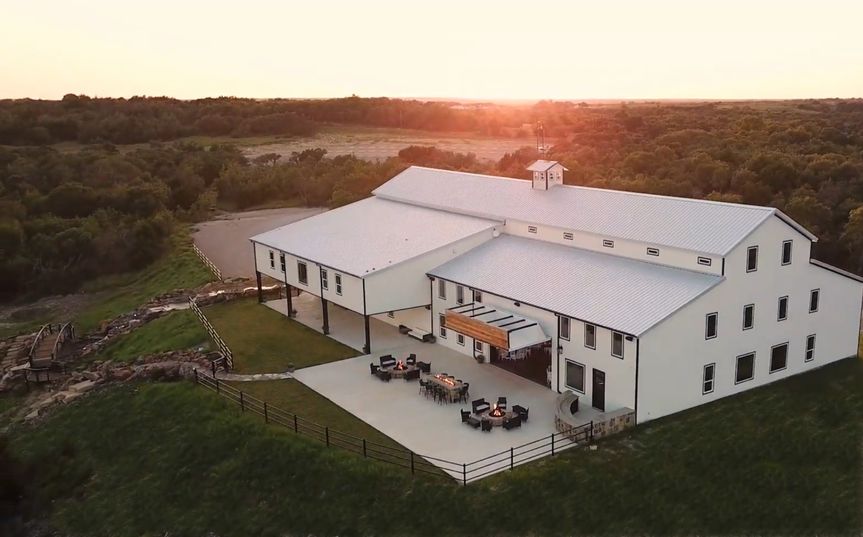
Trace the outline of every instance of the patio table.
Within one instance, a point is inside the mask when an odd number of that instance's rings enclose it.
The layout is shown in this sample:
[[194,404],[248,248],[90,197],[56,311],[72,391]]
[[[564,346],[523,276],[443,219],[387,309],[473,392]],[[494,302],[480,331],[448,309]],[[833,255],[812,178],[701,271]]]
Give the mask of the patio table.
[[455,379],[450,377],[441,377],[437,375],[428,375],[426,380],[444,389],[447,397],[448,402],[453,402],[458,401],[459,391],[465,383],[455,381]]

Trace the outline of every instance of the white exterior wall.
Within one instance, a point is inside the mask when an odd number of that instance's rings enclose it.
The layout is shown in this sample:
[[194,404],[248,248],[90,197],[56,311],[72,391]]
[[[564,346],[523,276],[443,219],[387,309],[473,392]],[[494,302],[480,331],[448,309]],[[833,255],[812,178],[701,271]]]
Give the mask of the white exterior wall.
[[[553,385],[560,392],[570,389],[580,395],[581,404],[591,406],[592,402],[593,388],[592,381],[594,368],[605,372],[605,410],[610,411],[625,407],[635,408],[635,386],[636,356],[639,344],[634,337],[631,342],[623,338],[624,350],[622,359],[611,355],[612,330],[597,326],[596,333],[595,350],[585,346],[585,323],[571,318],[570,325],[570,340],[559,339],[561,350],[557,365],[553,364],[554,374],[560,368],[560,377],[553,376]],[[567,359],[585,366],[584,381],[584,390],[579,392],[566,384],[566,363]]]
[[396,327],[403,325],[407,326],[413,329],[417,329],[428,332],[431,332],[431,311],[424,306],[421,307],[398,311],[393,311],[391,318],[387,313],[375,315],[373,317],[386,323]]
[[[507,234],[569,246],[581,248],[587,250],[696,271],[718,275],[722,274],[722,256],[695,253],[691,251],[598,235],[551,226],[547,226],[515,220],[507,220],[506,225],[503,230]],[[698,257],[705,257],[711,259],[711,266],[698,265]],[[647,247],[659,249],[659,256],[652,256],[647,254]],[[611,240],[615,243],[613,248],[603,247],[603,240]],[[564,238],[564,233],[572,233],[573,239],[569,240]],[[536,227],[536,233],[529,232],[529,227]]]
[[428,271],[443,264],[493,238],[493,229],[488,229],[459,241],[388,268],[376,272],[366,277],[366,307],[369,314],[375,314],[430,304]]
[[[775,217],[768,220],[729,254],[726,261],[726,280],[644,334],[641,338],[637,418],[639,422],[657,418],[813,369],[857,353],[863,284],[811,264],[809,258],[811,244],[808,239]],[[756,352],[753,379],[735,385],[736,356]],[[771,348],[786,341],[789,345],[786,370],[769,373]],[[713,393],[702,394],[703,366],[715,362],[715,378]],[[705,315],[718,311],[718,337],[705,340]],[[758,266],[755,272],[746,273],[746,248],[755,245],[759,247]],[[755,303],[754,328],[742,330],[743,306]],[[782,240],[793,240],[792,263],[781,266]],[[789,296],[788,319],[777,322],[778,299],[782,296]],[[806,337],[816,334],[814,361],[804,362]],[[818,312],[808,313],[811,289],[821,289]]]

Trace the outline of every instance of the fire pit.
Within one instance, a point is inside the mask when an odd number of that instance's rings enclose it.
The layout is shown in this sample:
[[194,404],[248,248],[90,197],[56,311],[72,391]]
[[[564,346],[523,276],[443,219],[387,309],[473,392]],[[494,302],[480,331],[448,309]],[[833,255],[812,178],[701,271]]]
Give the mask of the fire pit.
[[484,417],[490,421],[494,426],[501,426],[507,417],[512,417],[513,413],[508,411],[501,407],[496,404],[494,404],[491,409]]
[[408,372],[416,369],[416,367],[407,365],[404,361],[400,360],[389,370],[393,378],[403,378]]

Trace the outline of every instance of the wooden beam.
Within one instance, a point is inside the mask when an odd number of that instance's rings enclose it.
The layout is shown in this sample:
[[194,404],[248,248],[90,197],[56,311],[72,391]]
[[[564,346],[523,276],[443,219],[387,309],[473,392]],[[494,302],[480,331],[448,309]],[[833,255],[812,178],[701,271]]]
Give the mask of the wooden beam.
[[462,334],[484,342],[504,350],[508,350],[509,346],[507,331],[466,315],[448,310],[446,313],[446,327]]

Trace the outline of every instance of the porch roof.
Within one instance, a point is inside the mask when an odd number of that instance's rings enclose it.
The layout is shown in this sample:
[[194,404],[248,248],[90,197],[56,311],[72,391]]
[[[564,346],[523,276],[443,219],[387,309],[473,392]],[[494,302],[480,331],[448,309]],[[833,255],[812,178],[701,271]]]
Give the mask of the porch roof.
[[510,352],[530,347],[550,340],[537,321],[516,314],[509,311],[479,303],[470,303],[448,309],[446,313],[447,327],[479,340]]

